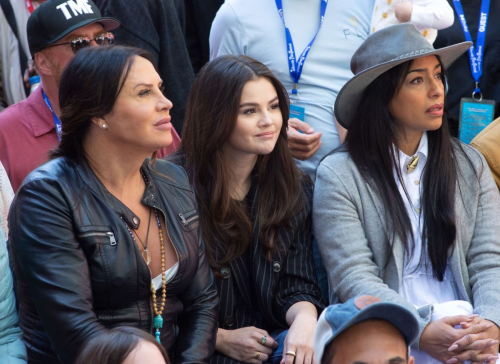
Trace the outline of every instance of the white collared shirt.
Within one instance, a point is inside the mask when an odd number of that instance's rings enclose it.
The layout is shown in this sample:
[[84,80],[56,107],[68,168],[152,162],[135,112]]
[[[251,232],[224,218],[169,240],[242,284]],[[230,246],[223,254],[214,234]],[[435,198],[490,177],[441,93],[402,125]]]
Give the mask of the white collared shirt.
[[[410,199],[406,195],[394,168],[394,174],[399,191],[402,197],[411,222],[414,239],[414,248],[411,258],[405,257],[401,287],[400,292],[408,301],[419,307],[431,303],[440,303],[459,299],[459,292],[448,264],[445,272],[443,282],[440,282],[433,277],[432,266],[428,258],[426,244],[422,241],[423,225],[423,213],[421,203],[423,171],[427,161],[428,153],[428,140],[427,133],[424,132],[420,141],[417,151],[414,156],[419,155],[419,160],[415,169],[409,173],[407,171],[407,166],[413,157],[405,154],[397,149],[397,154],[399,157],[399,166],[402,178]],[[419,266],[423,249],[425,249],[424,262]]]
[[[411,222],[414,239],[414,248],[411,258],[405,257],[400,292],[403,297],[417,308],[432,303],[441,316],[450,316],[442,312],[441,307],[450,312],[450,306],[460,308],[460,304],[468,304],[460,300],[460,294],[449,265],[447,264],[443,281],[439,281],[433,277],[432,266],[428,258],[426,243],[422,241],[423,225],[423,213],[421,203],[423,171],[427,161],[428,153],[428,134],[424,132],[415,155],[419,155],[419,161],[414,171],[407,173],[407,165],[414,156],[408,156],[395,147],[396,156],[399,156],[399,166],[404,184],[408,193],[410,201],[406,195],[394,167],[394,176]],[[418,350],[412,350],[412,355],[421,363],[430,364],[441,363],[426,353]],[[419,266],[423,249],[425,249],[424,262]],[[471,307],[470,312],[458,310],[462,314],[469,314],[473,312]],[[446,302],[448,305],[438,305]],[[434,314],[431,321],[435,319]]]

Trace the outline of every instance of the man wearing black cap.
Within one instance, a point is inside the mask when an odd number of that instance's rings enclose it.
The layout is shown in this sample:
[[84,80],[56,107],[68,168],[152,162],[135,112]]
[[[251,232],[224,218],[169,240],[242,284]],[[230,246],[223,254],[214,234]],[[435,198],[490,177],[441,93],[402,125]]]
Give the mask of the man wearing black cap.
[[28,20],[27,30],[30,52],[35,62],[36,69],[41,79],[41,86],[26,99],[8,108],[0,114],[0,159],[6,170],[15,192],[28,173],[47,160],[47,153],[57,145],[59,134],[56,130],[60,129],[58,96],[60,75],[65,66],[73,57],[75,52],[84,47],[113,43],[114,36],[109,31],[119,27],[119,22],[112,18],[103,18],[92,0],[52,0],[44,3],[34,11]]

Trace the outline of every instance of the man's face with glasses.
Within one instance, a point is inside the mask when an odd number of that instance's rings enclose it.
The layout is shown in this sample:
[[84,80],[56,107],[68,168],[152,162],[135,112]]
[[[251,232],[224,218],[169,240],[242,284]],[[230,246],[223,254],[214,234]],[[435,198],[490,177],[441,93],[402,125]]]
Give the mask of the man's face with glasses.
[[110,33],[105,31],[102,25],[98,23],[93,23],[77,29],[67,35],[58,41],[47,46],[42,51],[51,67],[53,75],[58,85],[63,68],[71,61],[77,51],[87,46],[95,46],[109,44],[114,40],[114,36]]
[[107,32],[98,35],[92,39],[87,36],[80,36],[75,38],[68,42],[53,44],[48,45],[47,47],[51,47],[67,45],[71,45],[71,50],[72,48],[73,53],[77,53],[80,50],[91,45],[93,41],[98,45],[108,45],[114,43],[114,36],[112,32]]

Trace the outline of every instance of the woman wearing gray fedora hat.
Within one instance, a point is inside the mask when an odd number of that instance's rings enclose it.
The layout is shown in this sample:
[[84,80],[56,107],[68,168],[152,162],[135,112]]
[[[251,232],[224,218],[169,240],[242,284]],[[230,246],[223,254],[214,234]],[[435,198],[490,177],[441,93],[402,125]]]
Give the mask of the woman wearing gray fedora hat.
[[500,316],[500,292],[497,288],[500,276],[500,196],[484,158],[475,150],[450,136],[444,110],[445,70],[455,59],[470,48],[471,43],[467,42],[436,50],[425,39],[412,24],[400,24],[374,32],[361,46],[351,59],[351,68],[355,75],[340,91],[335,104],[335,117],[348,131],[345,144],[325,158],[318,169],[313,206],[314,229],[329,276],[331,300],[345,301],[358,295],[371,295],[409,307],[419,320],[420,332],[414,344],[417,363],[497,362]]

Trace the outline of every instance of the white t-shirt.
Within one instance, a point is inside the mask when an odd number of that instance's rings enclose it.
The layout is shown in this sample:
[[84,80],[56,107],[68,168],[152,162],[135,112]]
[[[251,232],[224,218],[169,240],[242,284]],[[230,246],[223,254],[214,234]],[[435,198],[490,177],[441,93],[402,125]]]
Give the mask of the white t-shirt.
[[[350,69],[350,62],[353,54],[369,34],[370,20],[375,0],[358,0],[354,1],[336,0],[329,0],[323,25],[306,59],[298,86],[300,100],[297,105],[305,108],[305,121],[317,132],[322,132],[322,145],[313,157],[305,161],[297,161],[298,166],[314,180],[317,167],[321,159],[340,144],[332,109],[337,95],[341,88],[353,75]],[[217,14],[212,25],[210,37],[211,59],[228,54],[249,56],[265,64],[284,85],[290,93],[293,85],[289,72],[287,47],[284,26],[274,0],[227,0]],[[292,36],[296,54],[300,55],[315,35],[320,21],[320,0],[283,0],[284,17]]]

